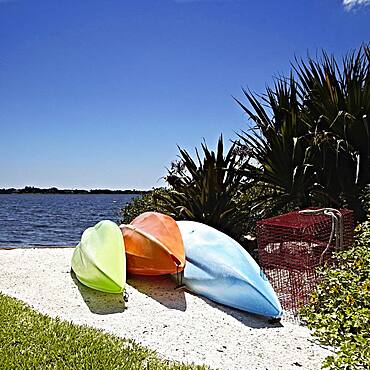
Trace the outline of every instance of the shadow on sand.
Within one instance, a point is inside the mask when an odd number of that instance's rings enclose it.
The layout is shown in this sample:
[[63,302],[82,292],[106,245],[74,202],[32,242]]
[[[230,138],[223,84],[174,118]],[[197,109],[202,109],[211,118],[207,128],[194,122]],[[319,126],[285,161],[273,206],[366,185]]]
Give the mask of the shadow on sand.
[[[185,296],[185,291],[201,299],[210,306],[219,310],[231,316],[246,326],[253,328],[276,328],[284,326],[279,322],[270,323],[268,318],[252,314],[217,303],[199,295],[193,293],[185,288],[176,290],[176,283],[175,278],[169,275],[159,276],[145,276],[129,275],[127,282],[130,286],[158,302],[168,308],[183,311],[187,308]],[[120,313],[125,310],[125,303],[122,294],[113,294],[101,292],[87,287],[80,283],[72,270],[71,276],[79,290],[86,304],[89,308],[91,312],[102,315],[109,314]]]
[[176,282],[174,278],[170,275],[156,276],[145,276],[129,275],[127,282],[128,284],[140,292],[155,300],[169,309],[173,309],[181,311],[186,311],[186,303],[185,294],[183,290],[175,290],[176,286]]
[[118,294],[106,293],[95,290],[88,287],[79,282],[74,272],[71,269],[70,275],[76,285],[77,286],[84,301],[92,313],[103,315],[109,314],[120,313],[125,310],[125,304],[123,294]]
[[[211,306],[231,316],[240,322],[244,325],[253,328],[275,328],[284,327],[280,320],[270,320],[270,318],[259,315],[254,314],[234,308],[229,307],[215,302],[203,297],[196,295],[202,299],[205,302]],[[194,293],[187,291],[191,294],[195,294]]]
[[280,321],[276,322],[269,322],[269,318],[252,314],[236,309],[219,304],[199,295],[195,294],[184,288],[179,290],[175,290],[176,286],[176,281],[171,275],[159,276],[140,276],[130,275],[128,279],[128,284],[142,293],[155,300],[161,304],[171,309],[185,311],[187,306],[186,307],[185,291],[201,299],[210,306],[219,310],[231,316],[246,326],[253,328],[277,328],[283,326]]

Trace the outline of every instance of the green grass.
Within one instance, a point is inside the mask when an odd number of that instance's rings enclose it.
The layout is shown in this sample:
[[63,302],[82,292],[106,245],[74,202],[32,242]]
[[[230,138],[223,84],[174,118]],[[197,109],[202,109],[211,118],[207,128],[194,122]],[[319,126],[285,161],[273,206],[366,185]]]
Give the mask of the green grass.
[[161,360],[154,352],[144,348],[132,341],[119,338],[95,329],[77,325],[58,319],[54,319],[35,311],[25,304],[13,298],[0,294],[0,369],[102,369],[106,370],[115,369],[176,369],[180,370],[195,369],[206,369],[206,367],[179,364]]

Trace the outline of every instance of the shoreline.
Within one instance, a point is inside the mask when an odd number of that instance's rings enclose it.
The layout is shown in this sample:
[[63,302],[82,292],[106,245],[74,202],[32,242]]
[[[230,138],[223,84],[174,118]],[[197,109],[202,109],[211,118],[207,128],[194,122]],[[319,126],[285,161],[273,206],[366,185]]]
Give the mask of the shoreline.
[[88,190],[84,189],[59,189],[55,187],[49,188],[40,188],[29,186],[25,186],[27,187],[21,189],[13,188],[0,188],[0,194],[39,194],[84,194],[88,195],[92,194],[96,194],[125,195],[142,195],[151,191],[149,190],[127,189],[123,190],[115,189],[92,189]]
[[316,343],[307,328],[285,320],[278,324],[269,324],[266,319],[220,305],[186,291],[174,291],[175,283],[169,276],[151,277],[129,277],[126,289],[129,295],[129,300],[125,307],[122,295],[107,294],[92,290],[80,284],[71,272],[70,260],[74,249],[67,247],[61,248],[32,248],[0,250],[0,291],[25,302],[36,310],[53,317],[57,317],[78,324],[91,326],[137,342],[155,351],[162,357],[170,360],[188,363],[203,364],[222,369],[239,369],[244,368],[260,370],[291,369],[303,368],[315,370],[321,367],[321,362],[330,352]]
[[37,246],[33,245],[27,246],[23,245],[21,246],[0,246],[0,250],[20,250],[39,249],[56,249],[75,248],[75,245],[69,246],[64,246],[66,245],[61,246],[57,246],[41,245]]

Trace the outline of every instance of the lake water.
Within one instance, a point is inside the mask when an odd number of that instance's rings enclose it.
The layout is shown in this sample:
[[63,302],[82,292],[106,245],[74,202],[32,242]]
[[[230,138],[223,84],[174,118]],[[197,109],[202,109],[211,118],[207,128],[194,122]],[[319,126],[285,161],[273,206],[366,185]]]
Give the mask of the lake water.
[[64,246],[76,245],[79,241],[82,233],[85,229],[104,219],[108,219],[117,222],[120,218],[120,209],[136,195],[115,194],[0,194],[0,247]]

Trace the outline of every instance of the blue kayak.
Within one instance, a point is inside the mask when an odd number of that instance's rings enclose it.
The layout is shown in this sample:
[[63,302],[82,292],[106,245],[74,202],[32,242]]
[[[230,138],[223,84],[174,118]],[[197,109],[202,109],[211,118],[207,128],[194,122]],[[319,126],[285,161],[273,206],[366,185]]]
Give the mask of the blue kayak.
[[184,271],[183,282],[189,290],[219,303],[252,313],[269,317],[278,318],[282,316],[282,309],[276,294],[263,272],[256,262],[240,244],[225,234],[207,225],[191,221],[177,221],[184,242],[186,262]]

